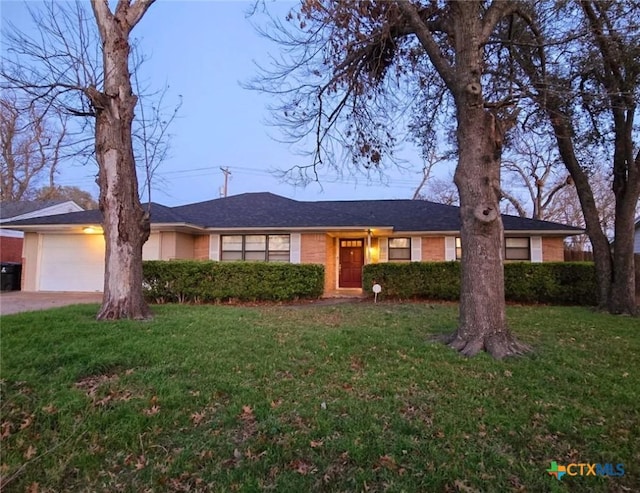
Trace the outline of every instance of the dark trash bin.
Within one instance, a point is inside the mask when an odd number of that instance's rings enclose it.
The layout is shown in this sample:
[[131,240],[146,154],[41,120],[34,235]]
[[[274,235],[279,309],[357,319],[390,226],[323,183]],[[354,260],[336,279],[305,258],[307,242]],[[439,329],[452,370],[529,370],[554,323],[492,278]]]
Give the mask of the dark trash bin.
[[5,291],[20,290],[21,286],[21,270],[22,266],[20,263],[10,262],[2,262],[0,265],[0,290]]

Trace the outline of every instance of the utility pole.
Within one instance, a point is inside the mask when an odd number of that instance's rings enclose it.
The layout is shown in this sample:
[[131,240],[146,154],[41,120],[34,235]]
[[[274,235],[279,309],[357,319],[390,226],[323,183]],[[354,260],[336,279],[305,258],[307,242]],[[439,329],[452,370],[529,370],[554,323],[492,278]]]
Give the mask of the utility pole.
[[221,166],[220,169],[223,172],[224,176],[224,184],[221,195],[223,197],[227,197],[228,189],[228,178],[231,173],[228,167],[223,168]]

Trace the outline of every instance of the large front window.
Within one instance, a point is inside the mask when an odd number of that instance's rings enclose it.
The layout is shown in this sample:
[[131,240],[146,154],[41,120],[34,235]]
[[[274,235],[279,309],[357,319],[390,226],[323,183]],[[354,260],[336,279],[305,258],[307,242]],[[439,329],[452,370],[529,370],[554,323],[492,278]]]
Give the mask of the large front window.
[[389,238],[388,243],[388,255],[389,261],[411,261],[411,242],[410,238]]
[[253,261],[290,262],[290,239],[289,235],[223,235],[221,245],[221,261],[241,261],[239,260]]

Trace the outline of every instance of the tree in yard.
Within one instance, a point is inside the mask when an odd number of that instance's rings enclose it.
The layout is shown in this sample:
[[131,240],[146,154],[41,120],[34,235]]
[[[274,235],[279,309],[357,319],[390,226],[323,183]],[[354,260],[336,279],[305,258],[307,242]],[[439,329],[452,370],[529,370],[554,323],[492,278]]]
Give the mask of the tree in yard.
[[[600,304],[612,313],[636,314],[633,246],[634,222],[640,191],[640,152],[635,114],[640,94],[640,39],[637,35],[640,6],[637,2],[603,2],[582,0],[558,5],[538,4],[534,15],[557,20],[547,25],[554,28],[540,31],[517,48],[518,64],[529,81],[531,99],[550,124],[562,160],[573,180],[581,205],[587,232],[593,248]],[[614,237],[613,248],[602,225],[591,177],[597,175],[597,169],[608,161],[610,165],[611,185],[615,199]]]
[[0,201],[17,201],[33,199],[37,188],[44,182],[49,186],[53,186],[60,161],[66,157],[70,147],[67,117],[59,112],[51,111],[46,113],[44,109],[35,105],[24,107],[14,94],[6,90],[0,99]]
[[98,205],[95,199],[90,193],[75,186],[48,186],[40,188],[35,192],[35,200],[69,200],[73,201],[85,210],[97,209]]
[[[519,216],[528,217],[539,220],[557,220],[554,216],[559,196],[559,192],[568,186],[572,186],[572,180],[557,156],[557,151],[551,140],[539,135],[521,134],[516,138],[511,137],[508,149],[503,159],[502,188],[502,196],[516,211]],[[524,197],[518,193],[517,189],[525,189]]]
[[316,169],[335,157],[337,148],[347,148],[355,161],[369,167],[380,166],[384,156],[391,153],[399,132],[394,130],[415,101],[424,105],[413,110],[432,116],[437,109],[453,108],[458,160],[454,178],[460,196],[461,232],[463,255],[459,326],[447,343],[469,357],[484,349],[497,358],[520,354],[530,349],[513,338],[507,326],[505,314],[503,265],[503,227],[499,211],[500,189],[500,163],[503,140],[515,117],[513,101],[508,88],[501,89],[492,76],[503,61],[494,35],[498,26],[519,9],[520,3],[501,1],[340,1],[308,0],[288,16],[289,23],[275,21],[268,34],[285,48],[283,57],[254,84],[258,89],[282,96],[282,104],[274,110],[274,122],[281,125],[293,139],[311,139],[315,149],[312,169]]
[[[94,129],[95,158],[98,164],[99,206],[103,214],[103,226],[106,246],[104,296],[97,319],[146,318],[151,314],[142,294],[142,247],[150,232],[149,217],[140,204],[132,135],[132,125],[137,98],[132,89],[130,68],[130,34],[155,0],[119,0],[112,11],[107,0],[91,0],[94,25],[79,2],[72,11],[54,3],[48,4],[44,14],[31,10],[39,31],[40,41],[14,29],[8,31],[4,40],[11,48],[14,58],[4,57],[1,71],[6,85],[27,95],[32,99],[75,115],[92,118],[85,123]],[[98,35],[94,36],[96,24]]]

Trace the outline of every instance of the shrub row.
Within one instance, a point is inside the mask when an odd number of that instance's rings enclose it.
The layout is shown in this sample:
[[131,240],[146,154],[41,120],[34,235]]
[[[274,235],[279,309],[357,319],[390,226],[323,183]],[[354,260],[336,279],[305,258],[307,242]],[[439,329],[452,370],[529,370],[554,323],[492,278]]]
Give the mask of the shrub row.
[[166,302],[213,302],[233,300],[246,301],[283,301],[306,298],[317,298],[322,295],[324,282],[324,267],[320,265],[249,262],[224,262],[178,260],[174,261],[143,261],[143,284],[146,296],[149,300],[161,303]]
[[[505,263],[505,297],[509,302],[591,305],[597,304],[595,271],[593,263],[583,262],[530,263]],[[370,290],[374,282],[378,282],[383,288],[384,297],[404,299],[419,298],[441,300],[458,300],[460,293],[460,262],[431,263],[427,262],[413,262],[411,263],[390,263],[370,264],[364,267],[363,285]]]

